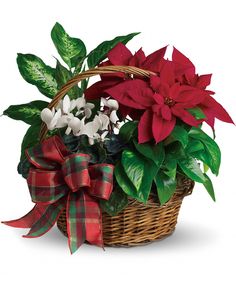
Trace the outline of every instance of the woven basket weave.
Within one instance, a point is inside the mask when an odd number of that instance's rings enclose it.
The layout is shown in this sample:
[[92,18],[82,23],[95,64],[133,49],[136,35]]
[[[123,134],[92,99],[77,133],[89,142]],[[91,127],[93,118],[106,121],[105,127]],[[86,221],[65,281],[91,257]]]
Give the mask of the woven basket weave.
[[[174,231],[182,201],[185,196],[191,194],[194,184],[190,179],[182,179],[179,184],[173,197],[164,205],[160,206],[156,195],[151,196],[146,204],[141,203],[133,199],[129,199],[129,203],[127,207],[116,216],[111,216],[104,212],[102,213],[103,225],[102,225],[104,245],[107,246],[136,246],[146,244],[165,237],[169,235]],[[57,225],[60,231],[67,237],[66,220],[66,210],[64,210],[57,221]]]
[[[160,239],[169,235],[174,231],[182,201],[185,196],[191,194],[195,182],[179,176],[176,191],[172,198],[164,205],[160,206],[157,195],[150,195],[148,202],[145,204],[139,202],[133,199],[129,199],[128,206],[116,216],[111,216],[104,212],[102,214],[103,226],[102,224],[104,245],[107,246],[135,246],[145,244]],[[88,70],[77,75],[72,79],[61,89],[48,106],[51,109],[57,105],[58,103],[71,88],[83,80],[96,75],[102,74],[122,72],[131,76],[137,76],[147,78],[154,73],[134,67],[126,66],[107,66]],[[61,214],[57,222],[58,227],[66,237],[67,236],[66,223],[66,209]],[[44,123],[41,128],[40,137],[41,140],[45,139],[47,135],[47,128]]]

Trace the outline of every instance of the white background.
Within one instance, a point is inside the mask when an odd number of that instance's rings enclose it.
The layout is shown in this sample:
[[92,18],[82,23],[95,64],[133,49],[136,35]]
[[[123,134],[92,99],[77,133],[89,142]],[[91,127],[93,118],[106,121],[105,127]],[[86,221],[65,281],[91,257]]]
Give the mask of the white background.
[[[58,55],[50,39],[50,31],[55,22],[59,21],[72,36],[77,36],[85,41],[89,51],[102,41],[127,33],[139,31],[143,32],[128,45],[135,52],[141,45],[147,54],[167,44],[174,45],[191,59],[195,64],[199,73],[214,73],[211,89],[215,90],[217,100],[222,103],[236,121],[235,107],[236,103],[236,91],[235,87],[236,75],[236,22],[234,1],[200,1],[157,1],[125,1],[121,0],[117,1],[74,1],[70,0],[58,1],[32,1],[23,0],[19,1],[7,0],[0,3],[0,99],[0,113],[10,105],[43,98],[36,88],[28,84],[20,77],[15,60],[17,52],[37,54],[48,64],[55,65],[52,55]],[[100,248],[83,245],[75,255],[70,255],[66,240],[56,228],[43,237],[36,239],[24,239],[20,236],[27,231],[0,225],[0,282],[112,282],[197,282],[236,282],[235,268],[236,238],[235,218],[236,214],[235,201],[236,197],[235,176],[236,172],[235,159],[236,130],[234,126],[221,123],[216,123],[217,140],[222,150],[222,164],[220,176],[214,179],[217,202],[213,203],[202,187],[197,185],[193,194],[184,201],[176,231],[169,239],[146,246],[128,249],[120,248],[107,248],[105,252]],[[17,218],[25,214],[32,206],[25,181],[15,172],[19,157],[21,140],[27,127],[21,122],[17,122],[2,116],[0,120],[1,137],[0,142],[0,191],[0,220],[7,220]]]

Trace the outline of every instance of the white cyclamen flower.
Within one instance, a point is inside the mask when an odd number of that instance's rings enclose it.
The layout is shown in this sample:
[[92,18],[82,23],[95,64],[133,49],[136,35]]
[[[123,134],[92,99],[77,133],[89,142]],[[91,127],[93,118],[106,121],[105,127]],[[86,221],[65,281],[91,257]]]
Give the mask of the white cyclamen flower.
[[85,118],[84,117],[81,121],[81,125],[79,133],[78,132],[77,136],[84,135],[88,136],[89,138],[93,138],[96,133],[98,132],[100,125],[100,124],[95,118],[93,121],[89,122],[86,124],[84,122]]
[[44,108],[41,113],[41,117],[42,121],[46,123],[48,129],[51,130],[55,129],[59,118],[61,117],[61,109],[60,109],[57,111],[56,112],[54,107],[51,111],[49,108]]
[[71,113],[67,114],[69,115],[62,115],[57,121],[56,128],[62,128],[68,126],[69,121],[74,118],[74,115]]
[[76,105],[76,100],[72,99],[71,101],[68,95],[67,95],[61,100],[60,100],[56,108],[58,110],[60,108],[63,113],[64,114],[68,114],[75,109]]
[[98,115],[95,116],[94,121],[96,121],[99,125],[99,130],[107,130],[110,123],[109,117],[107,115],[100,112],[99,111]]
[[100,135],[97,133],[94,134],[93,138],[89,137],[88,140],[90,145],[93,145],[95,143],[95,139],[97,141],[104,142],[106,139],[106,137],[108,133],[108,131],[105,131]]
[[84,114],[86,118],[90,118],[92,114],[92,109],[96,106],[92,103],[87,103],[84,97],[80,97],[76,99],[76,106],[78,110],[76,113],[76,117],[77,116],[83,113]]
[[117,115],[117,111],[115,110],[113,110],[110,115],[110,121],[114,124],[116,124],[119,120],[118,116]]
[[102,96],[101,101],[103,104],[105,106],[112,110],[118,110],[119,106],[118,102],[116,100],[112,99],[107,99],[103,97]]
[[81,128],[81,125],[82,123],[80,119],[76,117],[73,117],[73,119],[72,117],[68,123],[68,126],[65,133],[67,134],[65,135],[69,135],[71,132],[72,130],[73,134],[73,135],[77,135],[79,132]]

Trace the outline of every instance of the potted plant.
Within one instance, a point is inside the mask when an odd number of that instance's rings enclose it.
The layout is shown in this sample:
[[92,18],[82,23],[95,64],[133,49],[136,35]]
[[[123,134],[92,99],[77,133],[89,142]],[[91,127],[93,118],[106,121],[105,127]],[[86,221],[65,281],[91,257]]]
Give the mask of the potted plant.
[[[13,105],[4,111],[5,116],[28,123],[30,127],[23,139],[18,171],[27,181],[34,207],[27,215],[17,220],[3,222],[9,226],[31,228],[26,237],[37,237],[43,235],[57,222],[58,227],[68,238],[70,249],[73,254],[84,241],[100,246],[108,245],[133,246],[159,239],[173,232],[176,224],[179,210],[184,196],[190,194],[196,181],[202,184],[215,201],[213,186],[207,172],[209,168],[213,174],[218,175],[221,158],[220,150],[215,140],[214,122],[216,118],[228,123],[233,123],[232,119],[223,107],[215,100],[213,91],[208,90],[212,75],[198,75],[192,62],[174,47],[171,60],[165,58],[166,46],[146,56],[141,48],[134,54],[124,45],[138,33],[117,37],[112,40],[103,42],[88,54],[82,40],[70,37],[58,22],[51,31],[51,36],[57,50],[67,67],[56,58],[56,68],[49,67],[37,56],[29,54],[18,54],[17,61],[20,72],[24,79],[38,88],[38,90],[52,101],[35,101],[21,105]],[[205,122],[213,129],[213,138],[206,134],[201,127]],[[100,80],[89,86],[89,78],[100,74]]]

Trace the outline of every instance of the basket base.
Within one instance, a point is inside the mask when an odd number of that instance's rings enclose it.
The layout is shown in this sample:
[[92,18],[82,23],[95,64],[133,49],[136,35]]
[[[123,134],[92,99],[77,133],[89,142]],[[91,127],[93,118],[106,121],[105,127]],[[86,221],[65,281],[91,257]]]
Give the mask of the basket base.
[[[151,196],[146,204],[141,203],[131,198],[127,207],[116,216],[111,216],[104,212],[102,214],[102,224],[104,246],[110,247],[114,247],[118,246],[123,247],[129,247],[149,244],[151,242],[165,238],[174,232],[183,198],[187,195],[191,194],[194,184],[191,180],[183,178],[178,185],[175,193],[171,199],[164,205],[160,206],[157,196]],[[66,209],[61,214],[57,222],[57,226],[62,233],[67,237],[66,220]]]

